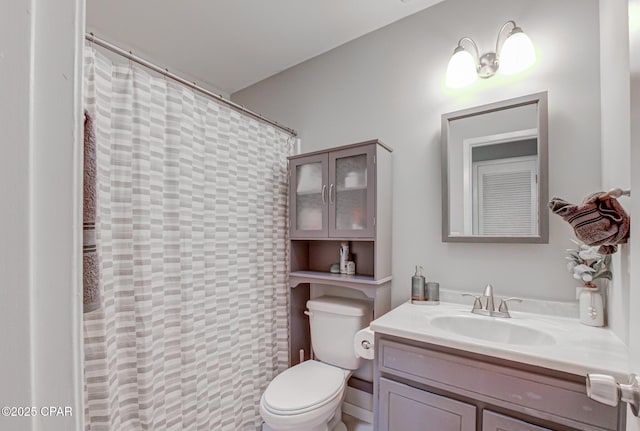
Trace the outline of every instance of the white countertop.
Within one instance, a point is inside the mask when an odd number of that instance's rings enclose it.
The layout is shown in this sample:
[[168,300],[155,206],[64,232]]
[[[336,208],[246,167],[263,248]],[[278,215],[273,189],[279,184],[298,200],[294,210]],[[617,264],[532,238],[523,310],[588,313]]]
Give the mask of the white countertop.
[[[584,376],[588,373],[602,373],[611,375],[623,382],[628,381],[628,348],[611,330],[583,325],[578,319],[512,311],[510,319],[482,316],[470,313],[471,306],[444,302],[439,305],[414,305],[408,301],[372,322],[370,326],[373,331],[390,335],[485,355]],[[510,324],[528,327],[550,335],[554,340],[552,344],[539,345],[517,344],[507,344],[479,339],[461,335],[433,326],[430,322],[438,316],[463,316],[467,318],[507,320]]]

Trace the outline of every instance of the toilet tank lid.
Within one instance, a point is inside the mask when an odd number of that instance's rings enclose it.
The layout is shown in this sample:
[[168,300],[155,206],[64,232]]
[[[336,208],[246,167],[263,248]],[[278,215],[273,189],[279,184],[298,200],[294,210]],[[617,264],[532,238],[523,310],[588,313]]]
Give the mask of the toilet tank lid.
[[321,296],[307,301],[307,308],[312,311],[319,311],[348,316],[362,316],[370,314],[371,312],[372,305],[370,301],[349,298],[328,296]]

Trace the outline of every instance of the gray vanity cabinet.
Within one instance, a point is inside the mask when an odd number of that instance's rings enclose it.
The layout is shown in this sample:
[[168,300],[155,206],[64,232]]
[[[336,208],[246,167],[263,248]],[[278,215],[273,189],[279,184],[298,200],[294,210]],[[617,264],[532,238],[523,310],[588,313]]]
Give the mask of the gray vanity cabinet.
[[506,416],[488,410],[484,410],[483,415],[482,430],[485,431],[554,431],[547,428],[541,427]]
[[401,430],[424,431],[476,431],[476,407],[462,402],[411,387],[382,377],[379,387],[379,400],[381,408],[380,415],[379,431],[397,431]]
[[377,333],[374,389],[376,393],[376,431],[422,430],[433,431],[465,430],[484,431],[623,431],[625,427],[625,409],[603,405],[587,397],[584,377],[482,355]]

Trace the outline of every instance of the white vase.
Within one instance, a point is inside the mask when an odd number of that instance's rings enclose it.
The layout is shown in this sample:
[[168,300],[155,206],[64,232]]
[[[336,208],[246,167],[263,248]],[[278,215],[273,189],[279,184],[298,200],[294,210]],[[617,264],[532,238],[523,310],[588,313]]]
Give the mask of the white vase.
[[598,288],[592,288],[580,287],[576,289],[579,291],[579,300],[580,320],[582,324],[598,327],[604,326],[604,303],[602,294]]

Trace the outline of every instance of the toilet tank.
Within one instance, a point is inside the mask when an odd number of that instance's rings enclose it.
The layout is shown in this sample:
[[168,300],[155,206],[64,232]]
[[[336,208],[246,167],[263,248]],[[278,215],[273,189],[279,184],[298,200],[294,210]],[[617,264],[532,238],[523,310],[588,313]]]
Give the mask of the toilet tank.
[[367,327],[372,319],[372,305],[370,301],[339,297],[323,296],[308,301],[307,306],[309,313],[312,348],[317,360],[345,369],[356,370],[361,364],[362,360],[355,355],[353,338],[360,329]]

